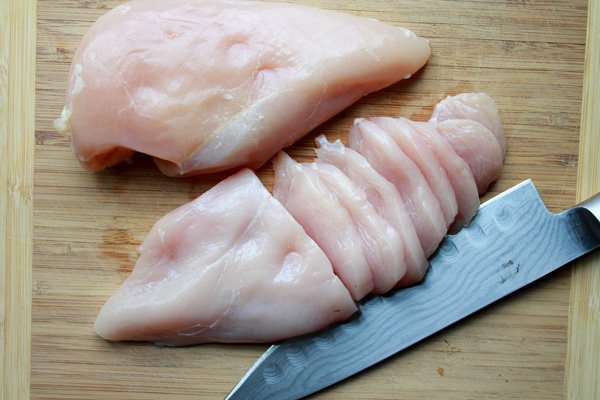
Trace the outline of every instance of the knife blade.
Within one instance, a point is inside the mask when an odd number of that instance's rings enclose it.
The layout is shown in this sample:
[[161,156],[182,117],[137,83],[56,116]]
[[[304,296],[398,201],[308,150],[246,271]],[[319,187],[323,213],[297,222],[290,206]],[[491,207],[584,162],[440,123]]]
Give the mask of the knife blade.
[[527,180],[484,203],[471,223],[456,234],[447,236],[430,260],[430,267],[423,281],[417,285],[396,291],[386,296],[374,296],[359,304],[359,312],[354,318],[313,334],[291,339],[272,346],[263,354],[229,394],[225,400],[252,399],[268,399],[295,400],[319,391],[363,370],[399,352],[578,258],[600,246],[600,195],[595,196],[577,206],[557,214],[549,212],[532,182]]

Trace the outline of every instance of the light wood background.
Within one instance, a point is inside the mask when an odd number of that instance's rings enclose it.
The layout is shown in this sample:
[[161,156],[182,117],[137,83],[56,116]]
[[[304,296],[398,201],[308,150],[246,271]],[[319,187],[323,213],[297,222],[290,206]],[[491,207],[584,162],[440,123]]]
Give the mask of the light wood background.
[[[37,2],[37,36],[35,32],[36,2],[2,2],[1,145],[2,222],[0,284],[3,368],[1,385],[5,399],[27,397],[49,399],[143,399],[222,398],[267,347],[263,345],[207,345],[178,349],[158,348],[148,344],[110,344],[96,337],[91,326],[101,305],[129,273],[136,258],[136,248],[158,217],[210,188],[220,178],[170,179],[160,175],[150,160],[140,155],[131,163],[95,175],[81,170],[71,152],[69,139],[54,131],[51,122],[60,114],[70,60],[82,35],[95,19],[121,1],[109,0],[41,0]],[[598,126],[583,130],[581,160],[578,164],[580,125],[592,125],[598,104],[592,77],[585,81],[589,89],[583,121],[581,114],[588,3],[583,0],[499,0],[487,1],[449,0],[357,1],[309,0],[302,3],[371,17],[409,28],[431,41],[432,56],[427,66],[410,80],[367,97],[322,126],[289,150],[296,159],[311,160],[314,136],[321,133],[342,138],[354,118],[381,115],[402,115],[425,121],[435,103],[447,95],[467,91],[485,91],[497,100],[510,145],[505,169],[487,198],[529,177],[534,180],[551,211],[558,211],[575,204],[579,163],[579,196],[598,188],[580,182],[596,179],[584,176],[598,159],[590,145],[599,139]],[[581,365],[580,353],[588,364],[598,364],[598,354],[582,353],[580,343],[595,336],[572,329],[567,360],[571,271],[567,268],[386,362],[314,398],[401,399],[563,398],[566,365]],[[13,74],[28,77],[34,66],[23,44],[36,42],[35,157],[33,161],[31,139],[33,107],[27,103],[32,81],[15,90]],[[567,392],[574,398],[583,398],[598,369],[589,369],[586,381],[570,366]],[[589,315],[599,304],[573,294],[590,308],[574,306],[574,315]],[[268,165],[258,173],[269,188],[272,182],[272,171]],[[34,160],[33,219],[31,213],[31,165]],[[28,320],[29,298],[33,304],[31,325]],[[19,176],[20,191],[14,191],[14,176]],[[594,71],[590,56],[585,67]],[[11,100],[25,101],[18,109]],[[583,282],[586,278],[574,277],[573,282]],[[31,328],[31,348],[27,345]]]
[[[572,270],[571,295],[569,319],[569,336],[566,367],[565,386],[565,397],[571,400],[600,398],[600,256],[596,253],[575,264]],[[577,200],[582,201],[600,191],[600,96],[600,1],[590,1],[589,6],[583,94],[577,187]]]
[[35,86],[36,1],[30,0],[1,0],[0,5],[0,361],[0,399],[27,399],[29,395],[32,285],[31,281],[32,265],[33,197],[34,104]]

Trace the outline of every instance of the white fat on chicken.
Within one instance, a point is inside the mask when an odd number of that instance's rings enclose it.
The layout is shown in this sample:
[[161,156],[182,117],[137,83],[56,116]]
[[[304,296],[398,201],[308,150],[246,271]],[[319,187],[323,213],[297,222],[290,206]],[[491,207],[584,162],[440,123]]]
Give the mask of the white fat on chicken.
[[95,330],[102,337],[109,340],[148,341],[163,345],[188,345],[207,342],[272,342],[318,330],[352,315],[358,309],[348,291],[334,273],[328,258],[278,201],[272,197],[255,175],[248,170],[242,170],[191,202],[171,212],[157,222],[140,247],[140,256],[132,272],[103,307],[95,323]]

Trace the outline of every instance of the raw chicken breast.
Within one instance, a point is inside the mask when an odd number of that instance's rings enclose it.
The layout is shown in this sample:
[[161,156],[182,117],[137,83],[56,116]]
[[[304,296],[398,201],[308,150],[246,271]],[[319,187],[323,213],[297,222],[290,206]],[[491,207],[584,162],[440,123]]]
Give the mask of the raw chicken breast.
[[456,229],[469,223],[479,205],[478,190],[484,190],[498,176],[504,157],[501,143],[506,143],[501,127],[493,125],[495,105],[491,99],[470,105],[469,113],[485,123],[466,118],[464,110],[453,106],[453,101],[485,97],[466,94],[444,100],[444,118],[438,122],[422,122],[389,118],[357,119],[349,134],[349,149],[339,141],[330,144],[323,136],[317,138],[317,162],[299,164],[282,151],[274,158],[275,180],[273,198],[253,173],[246,169],[222,182],[192,202],[163,217],[154,227],[140,248],[140,257],[131,275],[104,306],[94,326],[99,335],[110,340],[143,340],[170,345],[185,345],[207,342],[270,342],[314,331],[348,317],[357,310],[355,303],[371,293],[382,294],[396,287],[414,284],[423,278],[427,268],[427,257],[434,252],[449,228]]
[[349,146],[363,155],[378,173],[396,186],[408,211],[426,257],[430,256],[435,250],[447,232],[447,226],[439,202],[428,183],[416,164],[406,155],[389,135],[376,124],[368,120],[357,119],[350,131],[348,138]]
[[362,189],[356,186],[343,172],[333,165],[324,163],[314,163],[309,166],[317,170],[322,181],[337,198],[340,203],[348,212],[356,229],[360,236],[364,254],[370,269],[374,285],[373,292],[382,295],[392,289],[395,285],[405,274],[406,268],[403,245],[399,235],[391,225],[376,212]]
[[429,43],[408,30],[370,19],[297,5],[252,1],[214,0],[136,0],[117,7],[100,18],[85,35],[73,59],[65,107],[55,126],[63,133],[70,132],[75,153],[84,168],[95,171],[114,165],[128,158],[136,151],[152,155],[163,173],[172,176],[208,173],[242,166],[259,167],[281,148],[291,144],[316,126],[367,94],[409,77],[425,64],[430,54]]
[[[426,258],[434,252],[449,229],[454,232],[469,223],[479,207],[479,190],[483,191],[499,174],[503,161],[501,145],[505,140],[499,121],[494,115],[495,103],[485,94],[464,94],[444,100],[443,110],[445,119],[440,122],[417,122],[402,118],[381,117],[356,120],[348,135],[349,149],[339,141],[330,144],[323,135],[317,138],[317,162],[310,164],[298,164],[282,152],[277,156],[275,162],[275,195],[331,258],[335,271],[347,286],[349,281],[343,277],[344,269],[337,266],[341,264],[359,267],[350,270],[363,270],[368,263],[374,283],[372,292],[381,293],[387,288],[414,284],[423,278],[427,268]],[[353,249],[358,249],[359,237],[365,238],[364,232],[384,232],[381,228],[376,229],[364,223],[366,217],[374,214],[388,223],[401,241],[401,246],[389,241],[391,248],[398,247],[398,254],[403,253],[405,259],[396,261],[385,252],[386,247],[379,244],[365,248],[377,249],[385,257],[375,258],[366,251],[361,255],[351,256],[339,243],[354,243]],[[377,263],[387,266],[399,261],[404,262],[405,274],[399,278],[388,272],[403,269],[399,267],[382,272]],[[352,241],[344,239],[354,224],[358,233],[354,235]],[[335,225],[334,221],[339,213],[344,215],[344,225]],[[485,125],[472,119],[465,119],[469,115],[481,120],[495,130],[495,135]],[[350,289],[355,299],[361,299],[366,293]],[[463,105],[469,100],[468,115],[463,108],[454,106],[455,101]],[[367,242],[376,244],[373,238],[382,237],[380,233]],[[354,284],[362,278],[354,274]],[[362,279],[369,279],[365,272]]]
[[393,184],[381,176],[361,154],[343,145],[339,140],[333,143],[328,143],[324,136],[318,136],[317,141],[318,147],[317,152],[318,157],[317,162],[331,164],[339,168],[357,185],[363,190],[374,209],[380,216],[389,222],[399,235],[403,244],[404,260],[406,267],[406,273],[398,283],[399,286],[413,283],[420,280],[425,273],[428,265],[415,230],[399,192]]
[[371,291],[382,294],[390,290],[404,276],[406,269],[403,244],[399,235],[387,221],[377,214],[361,189],[355,186],[351,180],[338,168],[330,164],[298,164],[283,152],[274,157],[276,176],[273,195],[279,200],[330,258],[335,272],[350,291],[355,299],[360,299]]
[[304,168],[285,153],[281,152],[272,160],[276,176],[274,185],[273,194],[303,227],[309,236],[315,240],[329,258],[336,274],[348,289],[354,299],[360,299],[373,290],[373,279],[363,251],[361,239],[347,210],[339,205],[339,201],[336,196],[327,189],[319,177],[317,170],[310,168]]
[[396,143],[405,154],[417,165],[439,202],[441,210],[444,215],[447,228],[451,225],[457,215],[458,209],[455,193],[443,167],[440,161],[431,149],[424,143],[421,133],[416,126],[411,124],[411,121],[404,118],[374,118],[370,120],[383,129]]
[[487,189],[490,183],[494,181],[498,176],[503,165],[503,155],[501,146],[490,130],[478,122],[472,120],[462,119],[451,119],[436,124],[436,128],[439,133],[446,138],[457,154],[467,162],[477,185],[479,194],[483,194]]
[[140,256],[132,273],[103,307],[95,323],[96,332],[105,339],[147,341],[165,345],[188,345],[206,342],[271,342],[317,330],[330,324],[347,318],[357,310],[348,291],[334,274],[329,260],[279,202],[272,197],[252,172],[244,170],[222,182],[195,200],[173,211],[158,221],[140,247]]
[[500,146],[503,159],[506,154],[507,146],[506,137],[503,132],[497,107],[495,103],[491,97],[484,93],[463,93],[455,96],[449,96],[435,106],[431,117],[430,122],[437,123],[451,119],[464,119],[478,122],[487,128],[494,135]]
[[442,165],[453,187],[456,198],[458,209],[457,215],[450,229],[451,232],[455,232],[462,227],[467,225],[475,215],[479,207],[479,201],[478,192],[475,180],[469,166],[464,159],[457,155],[454,149],[447,140],[440,140],[440,135],[435,124],[422,122],[408,121],[419,133],[419,136],[427,146],[431,149]]

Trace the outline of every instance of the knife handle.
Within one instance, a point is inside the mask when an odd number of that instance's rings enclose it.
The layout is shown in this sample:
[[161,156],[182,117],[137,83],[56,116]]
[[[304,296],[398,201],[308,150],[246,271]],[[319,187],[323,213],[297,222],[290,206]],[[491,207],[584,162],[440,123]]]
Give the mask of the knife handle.
[[578,204],[576,207],[579,207],[584,208],[591,212],[596,218],[599,222],[600,220],[600,193],[598,193]]
[[586,210],[587,212],[582,213],[578,213],[583,220],[597,238],[600,239],[600,193],[595,194],[595,195],[580,203],[568,211]]

